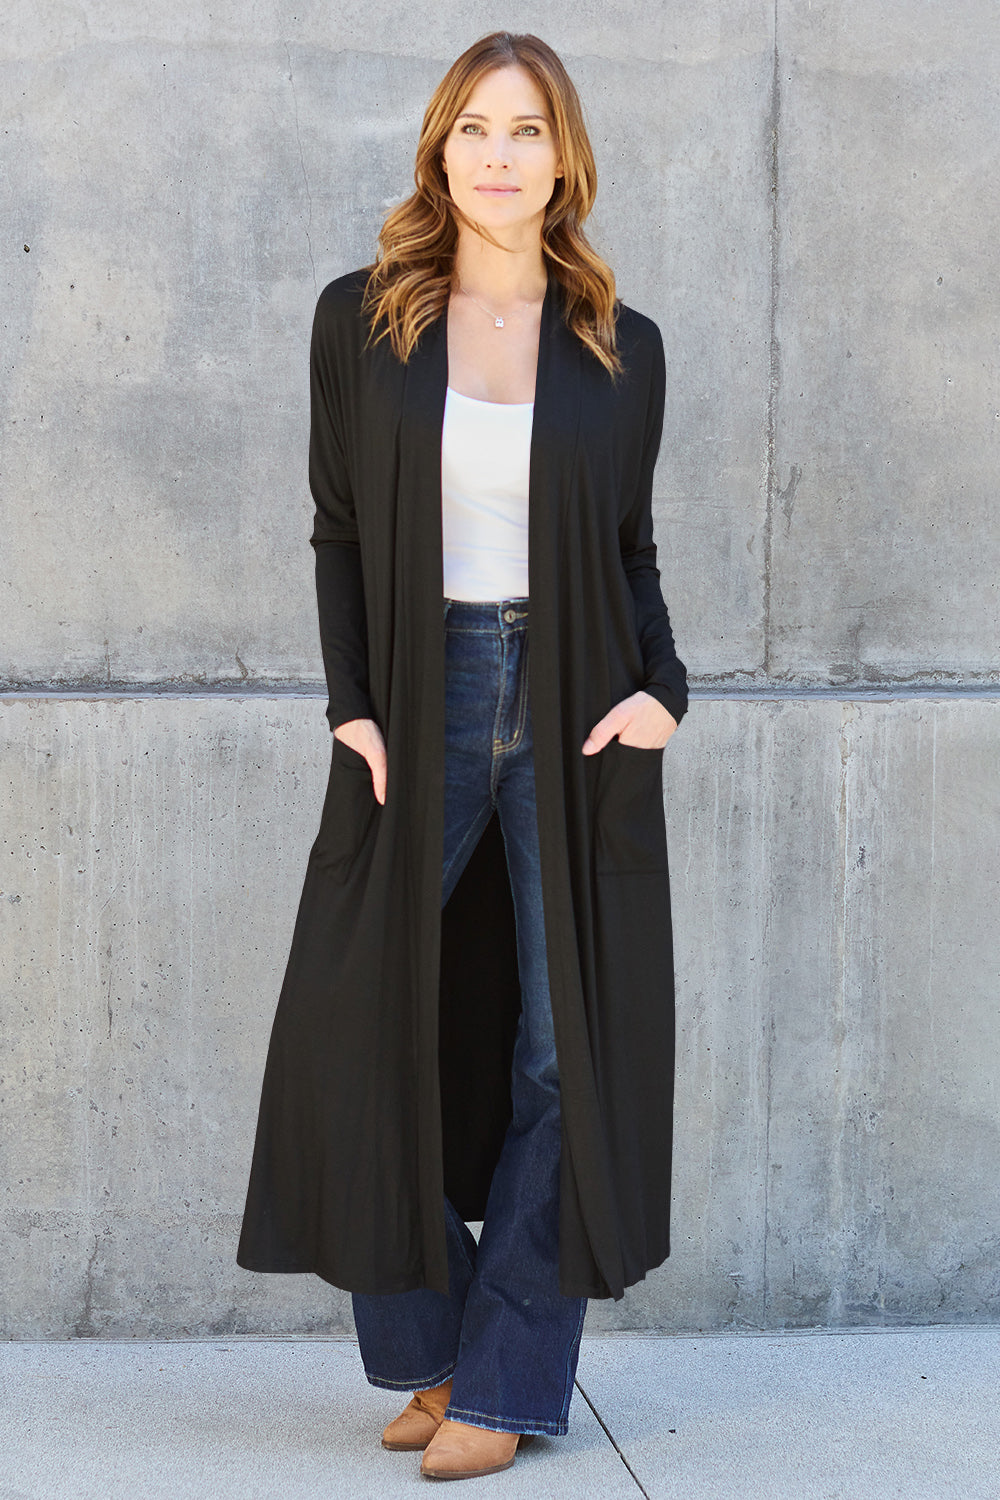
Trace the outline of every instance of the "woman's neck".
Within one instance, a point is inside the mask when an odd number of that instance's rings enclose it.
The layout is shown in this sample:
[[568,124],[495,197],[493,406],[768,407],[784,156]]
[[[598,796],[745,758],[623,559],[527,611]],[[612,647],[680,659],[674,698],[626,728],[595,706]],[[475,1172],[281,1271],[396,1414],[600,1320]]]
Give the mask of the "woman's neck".
[[460,235],[453,262],[453,283],[456,289],[461,285],[465,292],[499,308],[513,304],[541,302],[545,295],[548,275],[539,239],[522,249],[505,250],[494,247],[477,235]]

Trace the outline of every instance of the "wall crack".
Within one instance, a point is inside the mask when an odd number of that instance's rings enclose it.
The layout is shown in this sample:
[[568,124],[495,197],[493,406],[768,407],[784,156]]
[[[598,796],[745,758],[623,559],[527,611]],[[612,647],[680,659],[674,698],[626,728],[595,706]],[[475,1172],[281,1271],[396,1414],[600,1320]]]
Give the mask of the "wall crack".
[[777,308],[780,289],[779,148],[781,113],[778,37],[778,0],[774,0],[771,93],[769,123],[770,155],[769,188],[771,203],[771,217],[769,239],[770,265],[768,381],[766,413],[765,494],[765,512],[763,534],[763,672],[770,677],[772,670],[772,575],[774,510],[779,497],[777,480],[776,443],[777,404],[780,385],[780,348],[777,330]]
[[311,230],[313,209],[311,193],[304,157],[301,135],[296,87],[290,54],[290,45],[286,42],[285,47],[288,70],[288,78],[291,86],[295,132],[301,172],[307,203],[307,216],[304,230],[313,280],[314,296],[318,297],[318,290],[316,270],[311,241]]

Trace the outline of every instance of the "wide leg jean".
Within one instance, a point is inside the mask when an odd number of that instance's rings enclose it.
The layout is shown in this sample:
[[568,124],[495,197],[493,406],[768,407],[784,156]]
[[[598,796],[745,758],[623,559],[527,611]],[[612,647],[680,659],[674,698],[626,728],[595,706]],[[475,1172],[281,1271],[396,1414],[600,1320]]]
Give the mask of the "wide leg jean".
[[449,1201],[445,1201],[450,1287],[448,1296],[426,1288],[390,1295],[353,1294],[354,1315],[366,1376],[373,1385],[400,1390],[426,1389],[454,1377],[447,1417],[497,1431],[559,1435],[566,1432],[587,1299],[562,1296],[558,1283],[560,1099],[547,971],[527,667],[528,600],[481,601],[446,600],[446,755],[442,906],[446,903],[495,808],[498,812],[514,900],[522,1007],[512,1066],[512,1118],[493,1177],[479,1244]]

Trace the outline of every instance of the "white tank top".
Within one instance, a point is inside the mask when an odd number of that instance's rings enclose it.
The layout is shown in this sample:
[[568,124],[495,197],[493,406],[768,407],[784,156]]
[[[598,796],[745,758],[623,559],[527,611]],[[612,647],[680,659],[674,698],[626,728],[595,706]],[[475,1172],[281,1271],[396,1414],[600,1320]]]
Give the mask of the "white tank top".
[[507,404],[479,401],[447,387],[442,439],[442,522],[444,597],[467,600],[494,600],[528,597],[528,501],[530,448],[534,403]]

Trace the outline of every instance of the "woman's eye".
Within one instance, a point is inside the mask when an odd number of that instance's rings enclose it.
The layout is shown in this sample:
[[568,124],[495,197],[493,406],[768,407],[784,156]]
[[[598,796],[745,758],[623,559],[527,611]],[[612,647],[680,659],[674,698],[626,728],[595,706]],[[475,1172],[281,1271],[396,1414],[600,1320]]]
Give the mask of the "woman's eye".
[[[460,133],[477,132],[481,132],[481,127],[473,122],[467,122],[460,127]],[[528,132],[536,136],[540,134],[539,127],[532,125],[525,125],[519,128],[518,135],[524,132]]]

